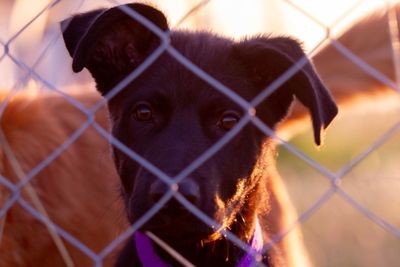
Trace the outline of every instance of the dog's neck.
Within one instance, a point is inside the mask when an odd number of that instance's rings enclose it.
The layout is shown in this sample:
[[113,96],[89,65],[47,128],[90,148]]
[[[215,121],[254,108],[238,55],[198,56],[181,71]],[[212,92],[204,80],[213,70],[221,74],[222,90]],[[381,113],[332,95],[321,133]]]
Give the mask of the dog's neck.
[[[223,246],[225,250],[230,246],[232,251],[230,252],[231,256],[224,253],[219,253],[219,250],[222,244],[213,244],[212,253],[217,257],[220,255],[225,255],[224,259],[217,260],[214,256],[213,263],[221,261],[225,265],[241,267],[253,266],[255,262],[254,254],[261,253],[263,246],[263,235],[259,221],[256,218],[253,234],[249,245],[253,253],[251,253],[243,248],[238,248],[228,244],[229,242],[225,240],[221,241],[214,241],[217,242],[224,242]],[[166,253],[160,253],[160,249],[156,249],[149,237],[137,231],[135,234],[135,245],[138,256],[143,266],[165,267],[170,266],[169,261],[158,256]]]

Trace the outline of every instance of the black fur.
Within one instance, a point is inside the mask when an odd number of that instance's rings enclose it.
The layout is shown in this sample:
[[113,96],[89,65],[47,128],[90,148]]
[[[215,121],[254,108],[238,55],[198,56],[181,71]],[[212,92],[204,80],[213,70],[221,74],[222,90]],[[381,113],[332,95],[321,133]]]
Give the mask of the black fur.
[[[109,101],[113,135],[123,143],[169,175],[175,176],[222,137],[244,112],[242,108],[191,72],[165,51],[147,70]],[[249,123],[226,145],[211,158],[185,178],[180,185],[180,192],[198,208],[215,221],[222,224],[245,242],[249,242],[254,228],[254,218],[258,217],[262,223],[268,207],[266,181],[269,177],[269,165],[274,163],[274,142],[253,125]],[[196,65],[246,100],[251,101],[267,86],[293,65],[297,61],[305,56],[300,46],[295,40],[288,38],[255,37],[238,42],[206,32],[169,31],[165,18],[160,11],[142,4],[131,4],[124,6],[133,9],[169,35],[172,46]],[[73,69],[79,71],[85,67],[91,72],[101,93],[105,95],[120,81],[142,63],[161,43],[158,36],[116,7],[108,10],[99,10],[77,16],[63,22],[64,38],[67,48],[73,59]],[[163,209],[140,229],[152,232],[169,244],[196,266],[234,266],[245,253],[185,209],[175,200],[170,200]],[[331,121],[337,112],[336,106],[308,60],[301,69],[271,95],[256,107],[256,115],[273,130],[286,115],[295,96],[311,111],[316,143],[320,145],[320,133]],[[115,164],[121,179],[127,215],[131,223],[137,221],[168,189],[161,181],[142,166],[114,147]],[[116,266],[140,266],[132,237],[121,253]],[[165,252],[157,248],[158,254],[168,262],[176,264]],[[272,265],[272,261],[265,254],[264,263]],[[145,121],[138,114],[145,114]]]

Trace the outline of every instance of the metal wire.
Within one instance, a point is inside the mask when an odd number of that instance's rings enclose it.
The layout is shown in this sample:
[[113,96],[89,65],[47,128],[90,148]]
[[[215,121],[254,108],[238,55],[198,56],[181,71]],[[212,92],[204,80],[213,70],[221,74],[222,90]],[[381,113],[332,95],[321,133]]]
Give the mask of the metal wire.
[[[35,71],[36,67],[42,60],[48,50],[60,36],[61,32],[57,34],[44,50],[33,65],[29,66],[10,51],[9,46],[21,34],[36,20],[45,12],[62,1],[56,0],[50,3],[5,42],[0,41],[4,51],[0,58],[0,62],[8,57],[18,67],[26,71],[26,79],[32,78],[65,99],[72,105],[81,111],[86,117],[86,121],[63,143],[45,159],[27,173],[19,172],[19,182],[14,184],[5,177],[0,176],[0,185],[5,187],[11,194],[0,209],[0,240],[4,225],[5,216],[11,207],[18,204],[35,218],[45,224],[58,242],[61,237],[93,260],[95,266],[102,266],[102,260],[156,214],[170,199],[174,198],[199,219],[214,229],[220,229],[222,235],[245,251],[257,256],[249,246],[227,229],[222,229],[218,223],[196,207],[177,191],[175,185],[181,181],[219,151],[241,131],[250,122],[267,135],[277,140],[294,155],[326,177],[331,184],[330,188],[308,209],[299,216],[288,228],[283,230],[272,237],[270,242],[264,246],[263,252],[266,252],[279,242],[297,226],[309,218],[335,194],[339,196],[355,209],[370,220],[395,236],[400,238],[400,230],[362,205],[340,187],[341,179],[368,156],[400,131],[400,121],[396,124],[369,147],[335,173],[320,164],[292,145],[286,142],[276,134],[255,115],[255,107],[269,96],[307,63],[307,57],[301,58],[290,68],[273,82],[251,101],[247,101],[209,74],[201,69],[170,45],[170,37],[168,32],[163,32],[150,21],[138,13],[123,6],[119,8],[125,13],[157,35],[161,43],[144,62],[121,81],[90,109],[86,108],[78,101],[49,82]],[[190,164],[176,176],[171,177],[119,141],[94,120],[94,116],[97,111],[105,106],[108,101],[114,97],[156,61],[162,53],[167,53],[195,75],[244,109],[245,114],[236,126]],[[52,222],[39,201],[33,207],[21,197],[21,190],[28,187],[34,199],[35,193],[29,184],[43,169],[50,165],[83,134],[86,129],[91,126],[114,146],[169,186],[170,190],[150,209],[138,220],[109,244],[99,253],[94,252],[71,234]],[[326,37],[309,53],[312,53],[328,40],[338,51],[367,73],[388,87],[399,90],[399,68],[396,60],[396,82],[392,80],[362,60],[331,36],[331,28],[340,22],[361,5],[363,1],[356,2],[329,27],[324,24],[304,9],[289,0],[281,0],[289,6],[302,13],[326,31]],[[394,12],[389,16],[394,58],[399,59],[398,23],[396,13]],[[177,26],[208,4],[211,0],[201,1],[191,9],[178,21]],[[74,266],[64,246],[60,244],[59,250],[63,254],[66,266]],[[12,91],[3,101],[0,106],[0,116],[9,100],[16,91]],[[13,159],[18,164],[11,150],[6,148],[5,153],[7,160]],[[122,4],[118,1],[109,0],[113,5]],[[157,237],[152,235],[152,239],[162,243]],[[388,5],[388,11],[393,6]]]

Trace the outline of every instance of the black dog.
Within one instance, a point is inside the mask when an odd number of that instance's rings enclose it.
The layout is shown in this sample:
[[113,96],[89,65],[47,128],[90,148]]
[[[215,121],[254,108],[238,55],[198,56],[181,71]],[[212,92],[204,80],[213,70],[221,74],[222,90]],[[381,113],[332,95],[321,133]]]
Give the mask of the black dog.
[[[237,124],[247,111],[211,86],[164,51],[148,68],[111,99],[108,104],[112,121],[112,133],[118,140],[173,178]],[[270,168],[274,163],[274,145],[272,139],[251,123],[247,123],[231,141],[179,183],[179,192],[197,208],[249,245],[256,237],[255,230],[261,225],[264,244],[268,238],[265,217],[269,209],[267,183],[270,178]],[[160,11],[144,4],[131,4],[123,6],[137,12],[170,37],[170,44],[189,60],[247,101],[251,101],[278,77],[305,56],[299,44],[292,39],[284,37],[274,38],[260,36],[238,42],[205,32],[169,31],[166,19]],[[134,70],[162,44],[159,36],[116,7],[106,10],[98,10],[76,16],[62,23],[66,46],[73,59],[73,69],[76,73],[87,67],[95,79],[98,91],[104,95]],[[196,266],[237,266],[246,253],[194,215],[173,198],[150,220],[140,230],[154,233]],[[304,66],[272,94],[255,107],[257,117],[272,130],[286,116],[295,96],[309,109],[312,117],[316,143],[320,145],[320,131],[326,127],[337,113],[336,105],[308,61]],[[122,192],[130,222],[134,223],[168,191],[168,187],[157,177],[114,146],[115,164],[122,182]],[[117,266],[137,266],[146,265],[136,245],[140,236],[135,235],[126,245],[117,262]],[[172,265],[177,265],[176,261],[159,247],[152,244],[160,260]],[[262,259],[265,265],[281,265],[277,255],[268,252]]]

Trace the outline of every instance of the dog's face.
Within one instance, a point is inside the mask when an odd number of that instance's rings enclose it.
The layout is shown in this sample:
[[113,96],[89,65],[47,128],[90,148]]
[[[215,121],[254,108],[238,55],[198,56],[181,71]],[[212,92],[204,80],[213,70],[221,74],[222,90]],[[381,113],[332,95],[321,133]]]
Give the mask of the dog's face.
[[[196,75],[165,50],[141,74],[131,81],[108,102],[113,125],[112,133],[118,140],[172,178],[177,175],[235,127],[248,111]],[[262,157],[269,140],[268,136],[251,123],[247,123],[237,135],[179,183],[179,192],[196,207],[228,229],[233,229],[235,222],[241,225],[253,220],[261,197],[260,181],[264,181],[268,164]],[[296,41],[288,38],[276,38],[258,37],[237,42],[208,33],[192,33],[170,31],[169,35],[171,47],[246,101],[251,101],[276,79],[305,55]],[[133,71],[139,71],[142,63],[157,52],[161,42],[157,35],[118,8],[99,10],[77,16],[63,23],[65,42],[72,57],[74,71],[87,67],[96,81],[98,90],[104,95],[108,95],[117,84]],[[313,121],[316,143],[320,144],[320,131],[327,126],[337,112],[336,105],[307,60],[303,67],[273,93],[255,107],[256,115],[264,124],[273,129],[286,115],[294,96],[298,98],[310,111]],[[121,179],[128,216],[132,223],[136,221],[159,200],[169,189],[157,176],[114,146],[115,164]],[[187,238],[200,240],[210,238],[215,230],[203,223],[174,200],[170,200],[144,227],[169,240],[182,240]],[[164,32],[169,30],[163,14],[151,7],[139,3],[123,6],[138,13]]]
[[[113,122],[113,133],[120,141],[170,176],[176,176],[233,128],[244,115],[244,109],[191,72],[170,56],[166,54],[160,58],[136,80],[126,87],[122,93],[110,101],[109,106]],[[256,178],[251,181],[250,176],[255,166],[265,135],[249,124],[234,138],[212,157],[191,173],[179,184],[181,193],[193,204],[212,218],[216,219],[219,223],[231,221],[236,217],[236,206],[243,202],[247,195],[244,189],[249,192],[256,183]],[[207,73],[213,73],[214,78],[230,88],[235,88],[236,92],[249,101],[257,95],[257,90],[248,80],[238,60],[227,50],[231,49],[231,42],[206,34],[188,35],[184,33],[173,33],[170,38],[174,47]],[[123,183],[130,221],[134,222],[155,204],[167,192],[168,186],[144,167],[117,149],[114,149],[115,162]],[[165,238],[164,234],[175,235],[192,238],[196,233],[205,239],[214,230],[201,223],[185,209],[171,201],[146,227],[151,230],[159,232]],[[183,231],[174,231],[178,227]],[[210,53],[216,56],[207,57]]]

